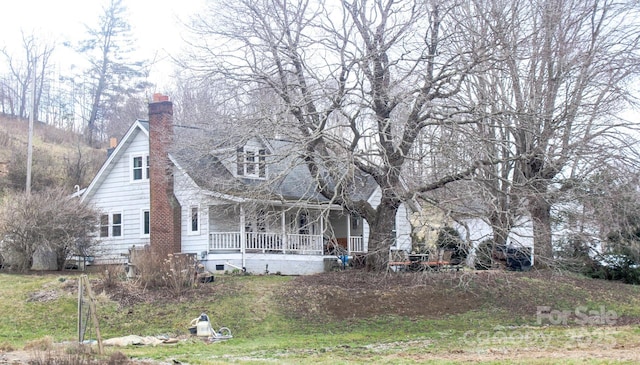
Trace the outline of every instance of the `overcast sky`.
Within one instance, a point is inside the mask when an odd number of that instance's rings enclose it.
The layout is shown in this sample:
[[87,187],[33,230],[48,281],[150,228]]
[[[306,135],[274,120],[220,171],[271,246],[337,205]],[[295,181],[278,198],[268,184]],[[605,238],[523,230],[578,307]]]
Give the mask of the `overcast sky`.
[[[20,46],[21,30],[28,34],[35,33],[40,39],[43,35],[56,42],[56,52],[59,57],[69,57],[69,53],[64,52],[62,45],[64,41],[76,41],[85,37],[85,24],[96,22],[101,13],[101,7],[108,0],[0,0],[2,7],[0,18],[0,46],[13,50]],[[136,38],[141,59],[149,60],[166,55],[166,52],[174,54],[180,50],[182,30],[179,24],[203,6],[205,0],[123,0],[128,10],[128,20],[132,27],[133,35]],[[165,70],[169,67],[165,64],[161,64],[156,68]],[[63,63],[72,64],[74,60],[64,59]]]

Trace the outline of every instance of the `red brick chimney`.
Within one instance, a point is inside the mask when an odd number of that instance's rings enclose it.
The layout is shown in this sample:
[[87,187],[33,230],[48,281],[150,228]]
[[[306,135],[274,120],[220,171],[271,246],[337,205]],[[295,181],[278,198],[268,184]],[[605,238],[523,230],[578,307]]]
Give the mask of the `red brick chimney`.
[[181,249],[181,207],[174,194],[173,165],[169,159],[168,152],[173,141],[173,129],[172,118],[173,114],[172,103],[166,95],[154,94],[153,101],[149,103],[149,146],[150,188],[150,246],[152,251],[162,257],[172,253],[179,253]]

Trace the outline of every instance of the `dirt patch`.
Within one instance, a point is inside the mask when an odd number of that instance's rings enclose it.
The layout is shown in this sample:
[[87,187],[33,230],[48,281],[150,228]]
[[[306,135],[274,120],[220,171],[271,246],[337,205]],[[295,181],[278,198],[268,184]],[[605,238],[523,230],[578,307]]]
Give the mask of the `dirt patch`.
[[178,290],[173,290],[165,288],[146,288],[133,281],[121,281],[113,282],[107,285],[100,279],[92,281],[91,285],[95,294],[104,293],[112,300],[118,303],[119,307],[124,308],[131,307],[137,304],[162,302],[163,303],[175,303],[186,302],[206,298],[210,298],[214,295],[218,296],[225,295],[231,295],[241,289],[241,286],[233,282],[220,281],[213,283],[202,283],[192,288],[181,288]]
[[[489,308],[502,310],[513,318],[518,317],[529,321],[535,319],[537,308],[543,306],[559,309],[567,309],[586,304],[592,301],[606,301],[618,304],[630,303],[639,294],[638,287],[618,283],[588,279],[552,271],[513,272],[495,271],[479,271],[420,273],[389,273],[381,274],[362,271],[348,271],[299,277],[287,284],[278,296],[292,316],[317,320],[361,319],[387,315],[428,318],[435,318]],[[618,325],[624,325],[640,323],[640,317],[620,316]]]
[[444,315],[462,313],[479,307],[476,295],[472,292],[456,290],[456,286],[452,281],[456,276],[436,276],[420,274],[375,274],[364,272],[351,272],[347,274],[339,272],[300,277],[288,284],[280,295],[288,310],[292,310],[292,314],[299,317],[311,317],[317,320],[326,319],[341,320],[355,318],[366,318],[384,315],[396,315],[412,317],[440,317]]
[[43,302],[52,301],[58,299],[60,295],[58,291],[54,290],[42,290],[44,291],[40,291],[32,293],[31,293],[28,299],[27,298],[27,302]]

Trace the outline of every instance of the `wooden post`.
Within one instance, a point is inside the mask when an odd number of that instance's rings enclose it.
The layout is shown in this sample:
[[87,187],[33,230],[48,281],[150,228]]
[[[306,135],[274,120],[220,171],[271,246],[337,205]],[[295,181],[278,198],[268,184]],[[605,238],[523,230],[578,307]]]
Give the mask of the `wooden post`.
[[86,294],[89,299],[89,303],[90,311],[94,324],[96,331],[96,336],[98,344],[98,350],[100,355],[104,354],[102,343],[99,327],[97,312],[95,304],[95,299],[92,292],[87,275],[82,275],[81,279],[84,280],[84,285],[86,288]]
[[283,255],[286,251],[287,245],[288,245],[288,241],[286,225],[286,211],[283,206],[281,214],[281,233],[282,237],[281,239],[282,243],[281,247]]
[[351,220],[353,219],[351,213],[348,212],[347,217],[347,251],[349,256],[351,256],[351,234],[352,222]]
[[82,322],[82,310],[83,312],[82,303],[82,294],[84,290],[83,287],[83,283],[82,276],[78,282],[79,283],[78,290],[78,321],[77,325],[78,333],[78,342],[82,344],[84,333],[83,334]]

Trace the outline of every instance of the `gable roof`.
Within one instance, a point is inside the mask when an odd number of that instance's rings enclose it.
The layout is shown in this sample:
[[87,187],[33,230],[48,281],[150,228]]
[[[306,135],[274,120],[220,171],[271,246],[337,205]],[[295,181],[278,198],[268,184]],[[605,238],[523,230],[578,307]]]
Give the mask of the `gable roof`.
[[108,157],[98,172],[89,185],[84,191],[80,200],[83,202],[91,198],[95,192],[95,189],[100,186],[114,166],[114,162],[121,158],[138,133],[144,133],[147,139],[149,138],[149,126],[148,121],[136,120],[125,134],[114,150]]
[[[331,201],[316,191],[317,184],[306,165],[299,156],[299,144],[282,139],[259,137],[241,137],[204,129],[174,126],[175,144],[171,154],[177,164],[201,189],[233,195],[257,196],[266,200],[304,201],[326,203]],[[237,147],[243,147],[250,141],[260,143],[266,150],[267,179],[254,179],[235,175]],[[372,179],[362,176],[351,179],[352,189],[349,193],[353,199],[368,199],[378,185]]]

